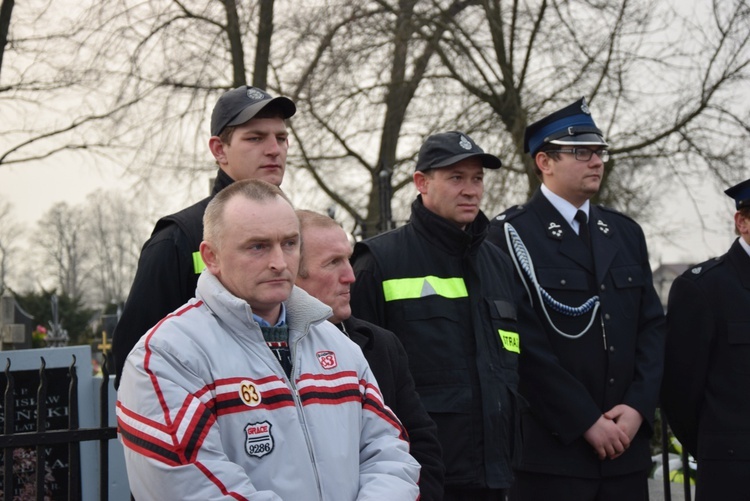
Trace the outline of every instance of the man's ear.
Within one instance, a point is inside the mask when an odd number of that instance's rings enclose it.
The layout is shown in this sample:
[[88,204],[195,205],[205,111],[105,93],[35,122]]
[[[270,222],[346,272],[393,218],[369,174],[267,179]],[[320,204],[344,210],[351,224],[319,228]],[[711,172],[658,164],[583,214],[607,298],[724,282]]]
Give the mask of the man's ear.
[[218,163],[221,165],[227,164],[227,161],[225,149],[225,145],[218,136],[212,136],[209,140],[209,148]]
[[535,156],[534,160],[535,160],[536,165],[543,174],[548,174],[551,170],[551,164],[553,160],[547,153],[542,152],[538,152]]
[[413,180],[415,185],[417,189],[420,194],[424,195],[427,190],[427,177],[424,172],[420,171],[415,171],[413,175]]
[[220,268],[219,264],[219,258],[214,245],[207,241],[202,241],[199,248],[200,254],[203,262],[208,270],[213,274],[218,276]]
[[750,220],[744,217],[740,211],[736,211],[734,216],[735,226],[738,234],[742,236],[746,236],[750,235]]

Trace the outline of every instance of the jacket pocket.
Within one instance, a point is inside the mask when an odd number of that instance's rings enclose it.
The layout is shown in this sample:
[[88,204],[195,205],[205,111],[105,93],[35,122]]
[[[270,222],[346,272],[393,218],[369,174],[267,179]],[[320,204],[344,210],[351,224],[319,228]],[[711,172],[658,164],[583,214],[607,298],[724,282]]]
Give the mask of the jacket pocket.
[[552,290],[561,291],[589,291],[588,275],[586,271],[572,268],[539,268],[536,272],[537,279],[541,287],[548,291]]
[[646,280],[644,273],[640,266],[636,265],[628,265],[630,266],[613,267],[610,272],[617,294],[617,302],[620,306],[623,315],[627,318],[631,318],[640,311],[641,292]]
[[491,321],[491,326],[493,330],[493,336],[497,336],[500,350],[500,362],[503,368],[517,370],[518,363],[521,347],[521,341],[518,326],[516,305],[509,301],[503,299],[485,298],[486,303]]
[[727,321],[727,338],[729,346],[729,354],[728,361],[729,367],[733,372],[746,375],[750,373],[750,334],[750,321]]

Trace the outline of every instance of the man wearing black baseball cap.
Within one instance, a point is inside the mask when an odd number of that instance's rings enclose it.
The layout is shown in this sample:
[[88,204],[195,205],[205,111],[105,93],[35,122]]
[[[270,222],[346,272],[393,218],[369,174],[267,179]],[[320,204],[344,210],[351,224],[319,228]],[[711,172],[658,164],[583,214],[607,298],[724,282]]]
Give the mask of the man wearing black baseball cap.
[[204,268],[199,251],[203,230],[202,217],[208,202],[221,190],[233,182],[246,179],[261,179],[279,187],[284,177],[288,144],[288,133],[285,121],[296,113],[294,102],[285,97],[273,97],[264,90],[248,86],[241,86],[224,93],[216,103],[211,117],[209,147],[219,167],[211,195],[186,209],[160,219],[142,250],[135,278],[113,338],[113,354],[115,366],[115,387],[119,386],[119,380],[126,357],[139,338],[164,317],[194,296],[199,274]]
[[351,289],[351,308],[355,316],[397,333],[408,354],[410,366],[422,403],[437,425],[446,468],[444,500],[502,500],[513,479],[512,465],[520,444],[516,373],[519,351],[518,319],[523,318],[521,292],[515,285],[510,259],[484,240],[490,223],[479,207],[483,194],[484,169],[498,169],[502,164],[497,157],[486,153],[466,134],[454,130],[428,137],[420,150],[413,179],[419,194],[413,205],[409,224],[355,244],[352,260],[356,280]]

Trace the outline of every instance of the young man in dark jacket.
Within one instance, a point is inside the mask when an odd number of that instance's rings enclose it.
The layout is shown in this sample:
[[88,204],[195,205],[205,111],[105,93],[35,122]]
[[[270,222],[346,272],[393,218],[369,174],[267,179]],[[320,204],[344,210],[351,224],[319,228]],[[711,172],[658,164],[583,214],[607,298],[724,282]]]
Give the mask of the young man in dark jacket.
[[300,265],[296,281],[297,285],[332,308],[333,314],[328,320],[333,323],[361,348],[379,385],[385,402],[401,421],[408,434],[411,446],[410,453],[421,465],[419,484],[421,501],[438,501],[443,499],[444,466],[442,462],[440,444],[437,437],[437,427],[425,410],[415,390],[414,381],[409,370],[406,352],[396,336],[392,332],[351,316],[350,299],[350,288],[355,279],[349,260],[353,249],[344,231],[332,218],[310,211],[297,209],[302,240]]
[[142,249],[135,278],[121,316],[115,329],[113,340],[113,355],[115,366],[115,387],[119,386],[119,381],[125,359],[140,337],[165,316],[194,296],[198,277],[204,266],[199,253],[203,230],[202,218],[209,201],[221,190],[236,180],[261,179],[279,187],[283,179],[288,145],[288,134],[285,120],[293,116],[296,110],[294,103],[286,97],[273,97],[263,90],[254,87],[242,86],[224,93],[217,102],[212,113],[209,147],[219,167],[211,195],[186,209],[160,219]]
[[420,150],[413,179],[419,195],[412,205],[411,219],[407,225],[356,244],[352,258],[356,279],[352,289],[352,311],[357,316],[393,331],[398,335],[409,357],[410,367],[421,401],[437,425],[446,469],[445,501],[502,501],[513,480],[512,467],[520,448],[520,437],[517,395],[519,343],[519,325],[532,313],[522,311],[521,289],[517,287],[509,258],[485,240],[490,223],[479,207],[483,194],[484,168],[497,169],[502,165],[498,158],[485,152],[464,133],[453,131],[429,136]]

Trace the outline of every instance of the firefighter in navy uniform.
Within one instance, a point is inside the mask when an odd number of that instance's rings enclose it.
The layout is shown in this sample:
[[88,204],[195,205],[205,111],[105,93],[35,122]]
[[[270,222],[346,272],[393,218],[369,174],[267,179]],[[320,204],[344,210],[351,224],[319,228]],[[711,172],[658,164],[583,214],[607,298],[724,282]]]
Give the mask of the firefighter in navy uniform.
[[675,435],[698,462],[696,489],[696,501],[750,501],[750,373],[750,178],[724,192],[735,200],[736,210],[734,221],[739,237],[725,254],[690,268],[674,281],[670,291],[667,314],[667,339],[664,378],[662,390],[662,408]]
[[351,288],[351,307],[354,315],[396,333],[407,351],[411,371],[422,402],[437,426],[446,468],[444,501],[501,501],[512,482],[512,466],[520,448],[517,393],[519,340],[518,324],[525,315],[532,319],[533,312],[528,307],[525,312],[517,307],[524,304],[508,257],[484,240],[490,223],[479,208],[483,192],[483,170],[500,168],[500,159],[485,153],[464,133],[453,131],[429,136],[419,151],[414,179],[419,195],[413,203],[410,221],[406,225],[356,244],[352,258],[356,279]]
[[532,329],[523,335],[520,364],[521,394],[529,403],[529,412],[523,414],[524,447],[512,498],[524,501],[638,501],[647,499],[647,475],[651,466],[649,444],[663,367],[664,321],[663,309],[654,288],[644,235],[638,224],[627,216],[588,201],[599,191],[608,145],[593,120],[584,98],[530,125],[525,132],[525,151],[531,155],[543,184],[526,204],[514,207],[494,218],[488,239],[509,253],[530,295],[537,316],[544,327],[544,333]]

